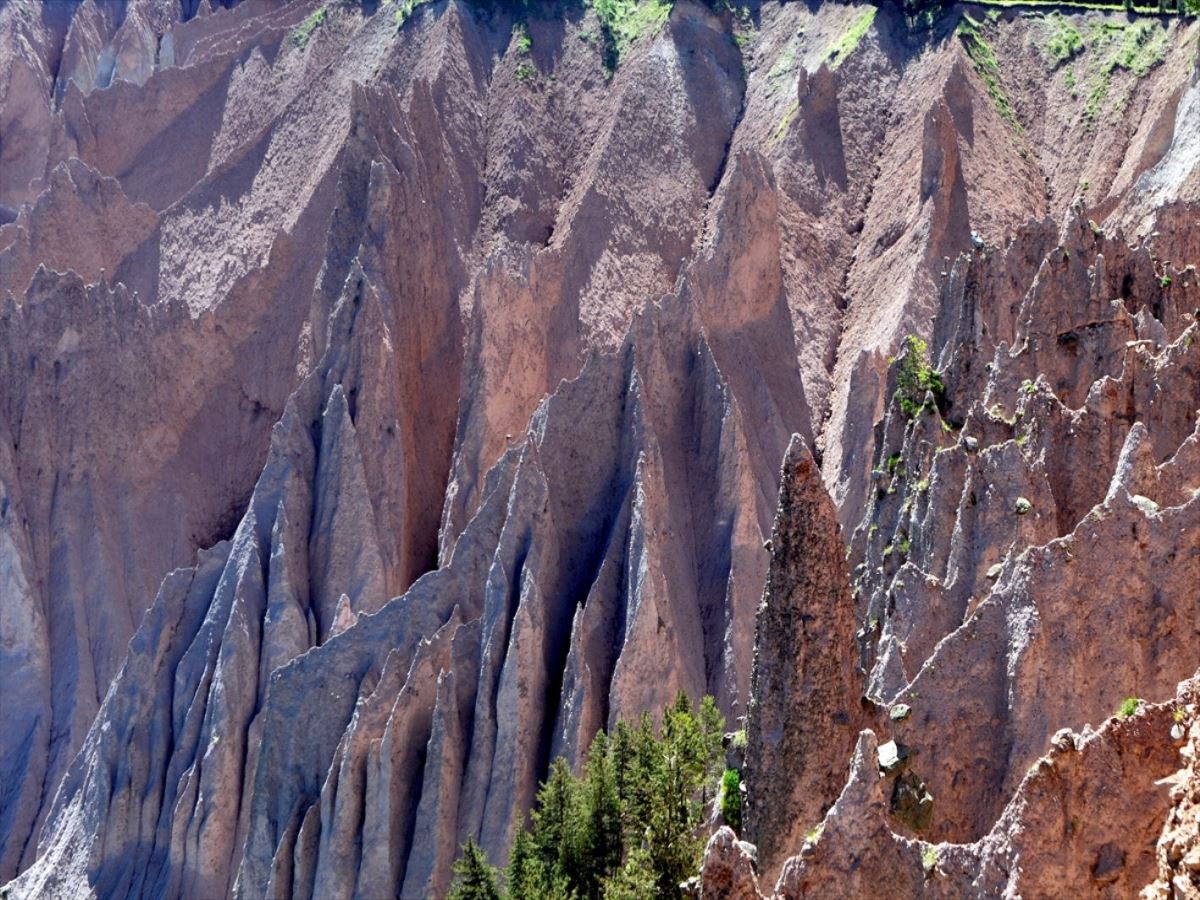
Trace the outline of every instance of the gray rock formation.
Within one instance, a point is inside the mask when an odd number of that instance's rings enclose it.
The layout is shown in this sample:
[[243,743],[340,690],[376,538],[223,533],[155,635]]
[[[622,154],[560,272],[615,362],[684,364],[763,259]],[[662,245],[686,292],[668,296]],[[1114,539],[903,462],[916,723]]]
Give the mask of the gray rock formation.
[[760,897],[754,860],[745,843],[739,841],[732,829],[723,826],[713,836],[706,848],[703,864],[703,877],[700,896],[706,900],[756,900]]
[[[459,844],[473,837],[500,863],[553,757],[578,760],[595,731],[687,692],[714,694],[732,729],[749,713],[747,825],[762,861],[722,830],[713,840],[702,888],[711,897],[782,893],[1126,893],[1186,877],[1191,795],[1164,796],[1155,779],[1192,777],[1170,731],[1191,726],[1197,639],[1198,292],[1195,23],[1092,13],[980,21],[997,72],[987,69],[954,9],[917,31],[891,6],[674,1],[661,24],[614,34],[593,5],[297,0],[13,0],[0,8],[0,578],[0,880],[11,897],[425,897],[444,893]],[[926,339],[940,383],[899,375],[907,333]],[[1045,48],[1068,25],[1087,45],[1063,62]],[[1135,717],[1104,721],[1132,696],[1146,700]],[[880,775],[877,749],[892,741],[897,759]],[[1112,793],[1089,776],[1098,765],[1114,772]]]

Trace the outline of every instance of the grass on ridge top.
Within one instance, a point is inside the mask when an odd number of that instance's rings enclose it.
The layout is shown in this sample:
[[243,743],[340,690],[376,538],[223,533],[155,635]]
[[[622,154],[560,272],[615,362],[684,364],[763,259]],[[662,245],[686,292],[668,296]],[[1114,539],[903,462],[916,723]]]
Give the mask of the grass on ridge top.
[[416,9],[433,0],[399,0],[398,6],[394,14],[394,19],[397,29],[401,28]]
[[1129,71],[1139,78],[1147,74],[1150,69],[1165,58],[1166,44],[1166,33],[1153,22],[1142,20],[1122,30],[1123,40],[1116,53],[1106,62],[1104,71],[1111,72],[1119,68]]
[[[1042,6],[1054,9],[1068,9],[1091,10],[1116,13],[1120,13],[1132,11],[1136,14],[1147,15],[1157,17],[1178,15],[1174,12],[1161,13],[1157,6],[1142,6],[1136,5],[1129,11],[1124,5],[1083,0],[964,0],[971,5],[1006,8],[1028,8]],[[1040,12],[1035,12],[1031,9],[1031,14],[1040,15]]]
[[291,38],[296,47],[305,48],[312,34],[324,21],[328,12],[326,8],[322,7],[315,11],[307,18],[292,32]]
[[864,10],[854,21],[849,28],[831,47],[828,52],[827,57],[831,68],[835,69],[839,67],[858,46],[863,38],[869,30],[875,18],[877,7],[871,6]]
[[[826,53],[825,58],[831,69],[837,69],[857,48],[873,24],[878,7],[871,6],[861,12],[855,19],[845,33],[832,44]],[[799,110],[799,101],[793,101],[785,111],[778,125],[767,141],[767,147],[773,147],[784,138],[792,121]],[[796,67],[794,47],[790,45],[783,52],[767,77],[773,80],[787,77]]]
[[1069,61],[1075,56],[1082,52],[1085,46],[1082,36],[1078,30],[1060,14],[1056,12],[1051,14],[1047,19],[1054,29],[1046,46],[1046,52],[1055,67]]
[[[1168,46],[1168,30],[1163,26],[1179,14],[1155,15],[1130,21],[1126,18],[1090,20],[1078,27],[1064,17],[1059,9],[1055,8],[1043,17],[1052,30],[1043,50],[1053,70],[1087,54],[1081,61],[1085,73],[1091,70],[1083,116],[1090,129],[1106,109],[1113,73],[1124,69],[1139,79],[1165,59]],[[1022,130],[1004,90],[998,60],[983,34],[985,24],[966,14],[961,19],[956,31],[1001,115],[1018,130]],[[1068,3],[1053,3],[1054,7],[1071,7],[1094,9],[1114,13],[1128,13],[1125,7],[1092,3]],[[969,0],[979,6],[1037,6],[1028,0]],[[1072,96],[1076,96],[1078,66],[1065,72],[1064,81]],[[1133,92],[1132,87],[1116,104],[1115,109],[1123,109]],[[1030,11],[1027,15],[1041,17],[1043,13]],[[1200,0],[1185,0],[1189,5]]]
[[963,42],[965,49],[977,72],[983,80],[992,99],[1000,115],[1018,132],[1022,132],[1023,128],[1017,118],[1010,102],[1004,90],[998,61],[993,50],[984,37],[980,29],[980,24],[965,14],[957,26],[957,33]]
[[[1113,73],[1120,69],[1126,70],[1139,79],[1148,73],[1150,69],[1165,59],[1167,47],[1167,33],[1153,20],[1139,20],[1129,25],[1104,23],[1091,35],[1090,42],[1093,47],[1108,46],[1120,35],[1120,44],[1109,54],[1092,80],[1084,115],[1090,127],[1094,126],[1105,107]],[[1120,109],[1130,99],[1127,95],[1118,105]]]
[[665,23],[672,9],[674,0],[591,0],[591,4],[610,40],[613,52],[613,68],[630,44],[647,34],[657,32]]

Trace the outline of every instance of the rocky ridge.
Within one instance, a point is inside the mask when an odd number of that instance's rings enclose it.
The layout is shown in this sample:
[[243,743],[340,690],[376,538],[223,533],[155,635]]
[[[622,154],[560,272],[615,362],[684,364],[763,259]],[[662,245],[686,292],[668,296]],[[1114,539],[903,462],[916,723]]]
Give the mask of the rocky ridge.
[[[860,738],[841,795],[806,794],[822,810],[796,858],[766,855],[763,870],[782,869],[776,891],[781,896],[860,894],[887,879],[907,895],[1034,895],[1084,892],[1128,897],[1154,878],[1153,846],[1170,806],[1160,783],[1180,765],[1174,725],[1190,719],[1199,573],[1196,402],[1200,389],[1193,304],[1197,285],[1189,272],[1162,273],[1151,253],[1074,222],[1056,246],[1052,229],[1034,229],[1002,250],[981,249],[961,258],[947,274],[930,357],[938,363],[945,389],[921,392],[906,410],[905,358],[895,363],[889,385],[895,399],[876,433],[875,497],[847,552],[856,565],[857,629],[832,640],[858,638],[858,659],[842,659],[843,676],[856,669],[864,678],[846,688],[838,705],[790,700],[786,708],[810,710],[809,733],[853,720],[862,700],[878,712]],[[794,804],[782,799],[777,785],[751,801],[749,838],[772,851],[771,829]],[[1028,242],[1051,248],[1033,271],[1024,297],[1004,296],[1012,265],[1029,266]],[[767,590],[756,659],[800,643],[793,632],[762,628],[774,598]],[[804,780],[826,771],[819,753],[795,751],[779,763]],[[1125,697],[1147,697],[1159,704],[1132,710],[1110,719]],[[774,752],[756,737],[753,708],[747,759]],[[1169,239],[1180,210],[1168,210],[1158,240]],[[775,554],[782,578],[803,564]],[[769,716],[778,691],[755,698]],[[1115,548],[1132,540],[1138,549],[1133,559]]]
[[[1119,895],[1176,874],[1187,843],[1187,803],[1153,786],[1180,766],[1171,729],[1195,669],[1197,397],[1195,246],[1194,25],[1163,25],[1145,73],[1114,69],[1101,132],[1039,53],[1051,23],[1012,15],[990,25],[1019,127],[1006,119],[950,17],[915,36],[890,7],[753,4],[747,21],[686,0],[606,73],[593,10],[525,12],[530,47],[513,40],[514,10],[475,2],[428,3],[400,23],[387,7],[247,0],[232,7],[87,0],[67,16],[17,2],[0,11],[6,140],[0,158],[3,409],[0,460],[5,692],[15,724],[1,751],[0,872],[13,896],[371,896],[383,884],[408,897],[443,893],[458,843],[473,836],[500,862],[551,757],[577,758],[594,730],[686,691],[714,694],[731,719],[750,709],[748,829],[761,854],[757,884],[786,894],[868,892],[882,882],[953,895],[1095,887]],[[912,389],[888,361],[908,332],[925,334],[943,387],[901,409],[891,398]],[[704,877],[747,890],[742,848],[721,833],[710,848]],[[1151,701],[1135,716],[1098,725],[1127,695]],[[1066,845],[1070,864],[1011,862]],[[833,52],[864,14],[872,17],[860,45]],[[899,769],[881,777],[877,757],[890,736]],[[1076,66],[1102,66],[1112,49],[1098,40]],[[1097,766],[1120,785],[1096,797]],[[1151,849],[1174,802],[1158,859]]]

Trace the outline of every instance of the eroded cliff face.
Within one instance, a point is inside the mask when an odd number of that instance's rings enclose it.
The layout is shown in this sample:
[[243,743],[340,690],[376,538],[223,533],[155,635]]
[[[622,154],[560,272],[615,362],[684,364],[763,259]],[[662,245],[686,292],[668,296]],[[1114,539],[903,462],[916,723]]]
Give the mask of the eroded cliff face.
[[[1169,799],[1163,783],[1190,758],[1179,756],[1186,724],[1193,720],[1200,568],[1196,401],[1200,394],[1200,360],[1195,351],[1197,284],[1189,271],[1164,270],[1145,247],[1132,248],[1075,221],[1052,247],[1055,231],[1035,227],[1002,250],[980,249],[960,258],[947,274],[930,354],[942,372],[945,392],[921,390],[906,411],[905,358],[893,365],[893,401],[876,431],[875,493],[849,547],[858,620],[821,647],[856,638],[859,680],[830,708],[820,692],[837,679],[819,678],[795,701],[773,691],[752,698],[748,758],[776,750],[756,737],[755,712],[767,720],[779,703],[817,718],[803,733],[816,735],[854,719],[859,698],[876,712],[852,755],[786,754],[780,760],[797,783],[841,775],[840,795],[807,792],[819,815],[761,786],[750,794],[749,830],[780,896],[864,894],[887,882],[904,895],[1134,895],[1156,877],[1155,843],[1165,826],[1163,867],[1180,864],[1190,827],[1170,807],[1190,796],[1184,787]],[[756,670],[802,639],[795,629],[769,628],[776,598],[768,588],[760,614]],[[769,838],[788,810],[809,812],[807,837],[780,852]],[[775,553],[768,585],[803,568],[804,561]],[[1171,208],[1156,239],[1169,243],[1181,212]],[[803,589],[790,606],[798,612],[829,588]],[[1008,293],[1018,266],[1030,273],[1024,296]],[[795,515],[781,499],[779,519],[791,528]],[[1130,705],[1117,717],[1124,698],[1145,698],[1149,706]],[[1051,247],[1038,264],[1030,246]]]
[[[9,3],[0,12],[0,367],[0,686],[8,728],[0,745],[0,880],[21,896],[289,897],[428,896],[445,892],[459,844],[473,837],[500,863],[553,756],[576,761],[597,729],[665,703],[679,690],[714,694],[731,723],[749,712],[747,836],[759,842],[758,876],[731,835],[718,835],[705,860],[706,889],[829,894],[1130,891],[1191,877],[1190,766],[1171,730],[1192,724],[1200,619],[1200,458],[1198,325],[1195,24],[1165,21],[1144,32],[1096,13],[1068,18],[1089,43],[1064,65],[1044,50],[1060,20],[1010,15],[982,26],[999,62],[1000,92],[950,14],[914,33],[892,7],[752,3],[745,15],[688,0],[606,63],[602,25],[591,7],[438,0],[405,14],[390,5],[249,0],[236,4],[88,0],[80,4]],[[896,404],[910,386],[888,362],[910,332],[925,337],[945,390]],[[1105,719],[1129,695],[1148,701],[1135,717]],[[1132,41],[1138,64],[1108,65]]]

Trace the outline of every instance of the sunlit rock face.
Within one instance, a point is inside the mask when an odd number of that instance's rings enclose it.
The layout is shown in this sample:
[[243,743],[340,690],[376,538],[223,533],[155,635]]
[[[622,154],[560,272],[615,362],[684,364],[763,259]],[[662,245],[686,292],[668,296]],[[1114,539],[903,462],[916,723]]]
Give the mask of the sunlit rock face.
[[[459,846],[470,837],[501,864],[554,756],[579,764],[595,732],[687,693],[714,695],[732,729],[745,728],[746,833],[716,832],[705,858],[702,895],[1151,895],[1195,890],[1195,685],[1200,623],[1200,325],[1196,24],[1114,16],[994,17],[958,33],[958,10],[916,27],[891,6],[677,1],[633,37],[615,38],[592,6],[440,0],[415,5],[307,0],[14,0],[0,8],[0,866],[11,897],[428,897],[445,893]],[[1065,61],[1048,48],[1067,25],[1084,39]],[[980,63],[983,40],[1001,77]]]

